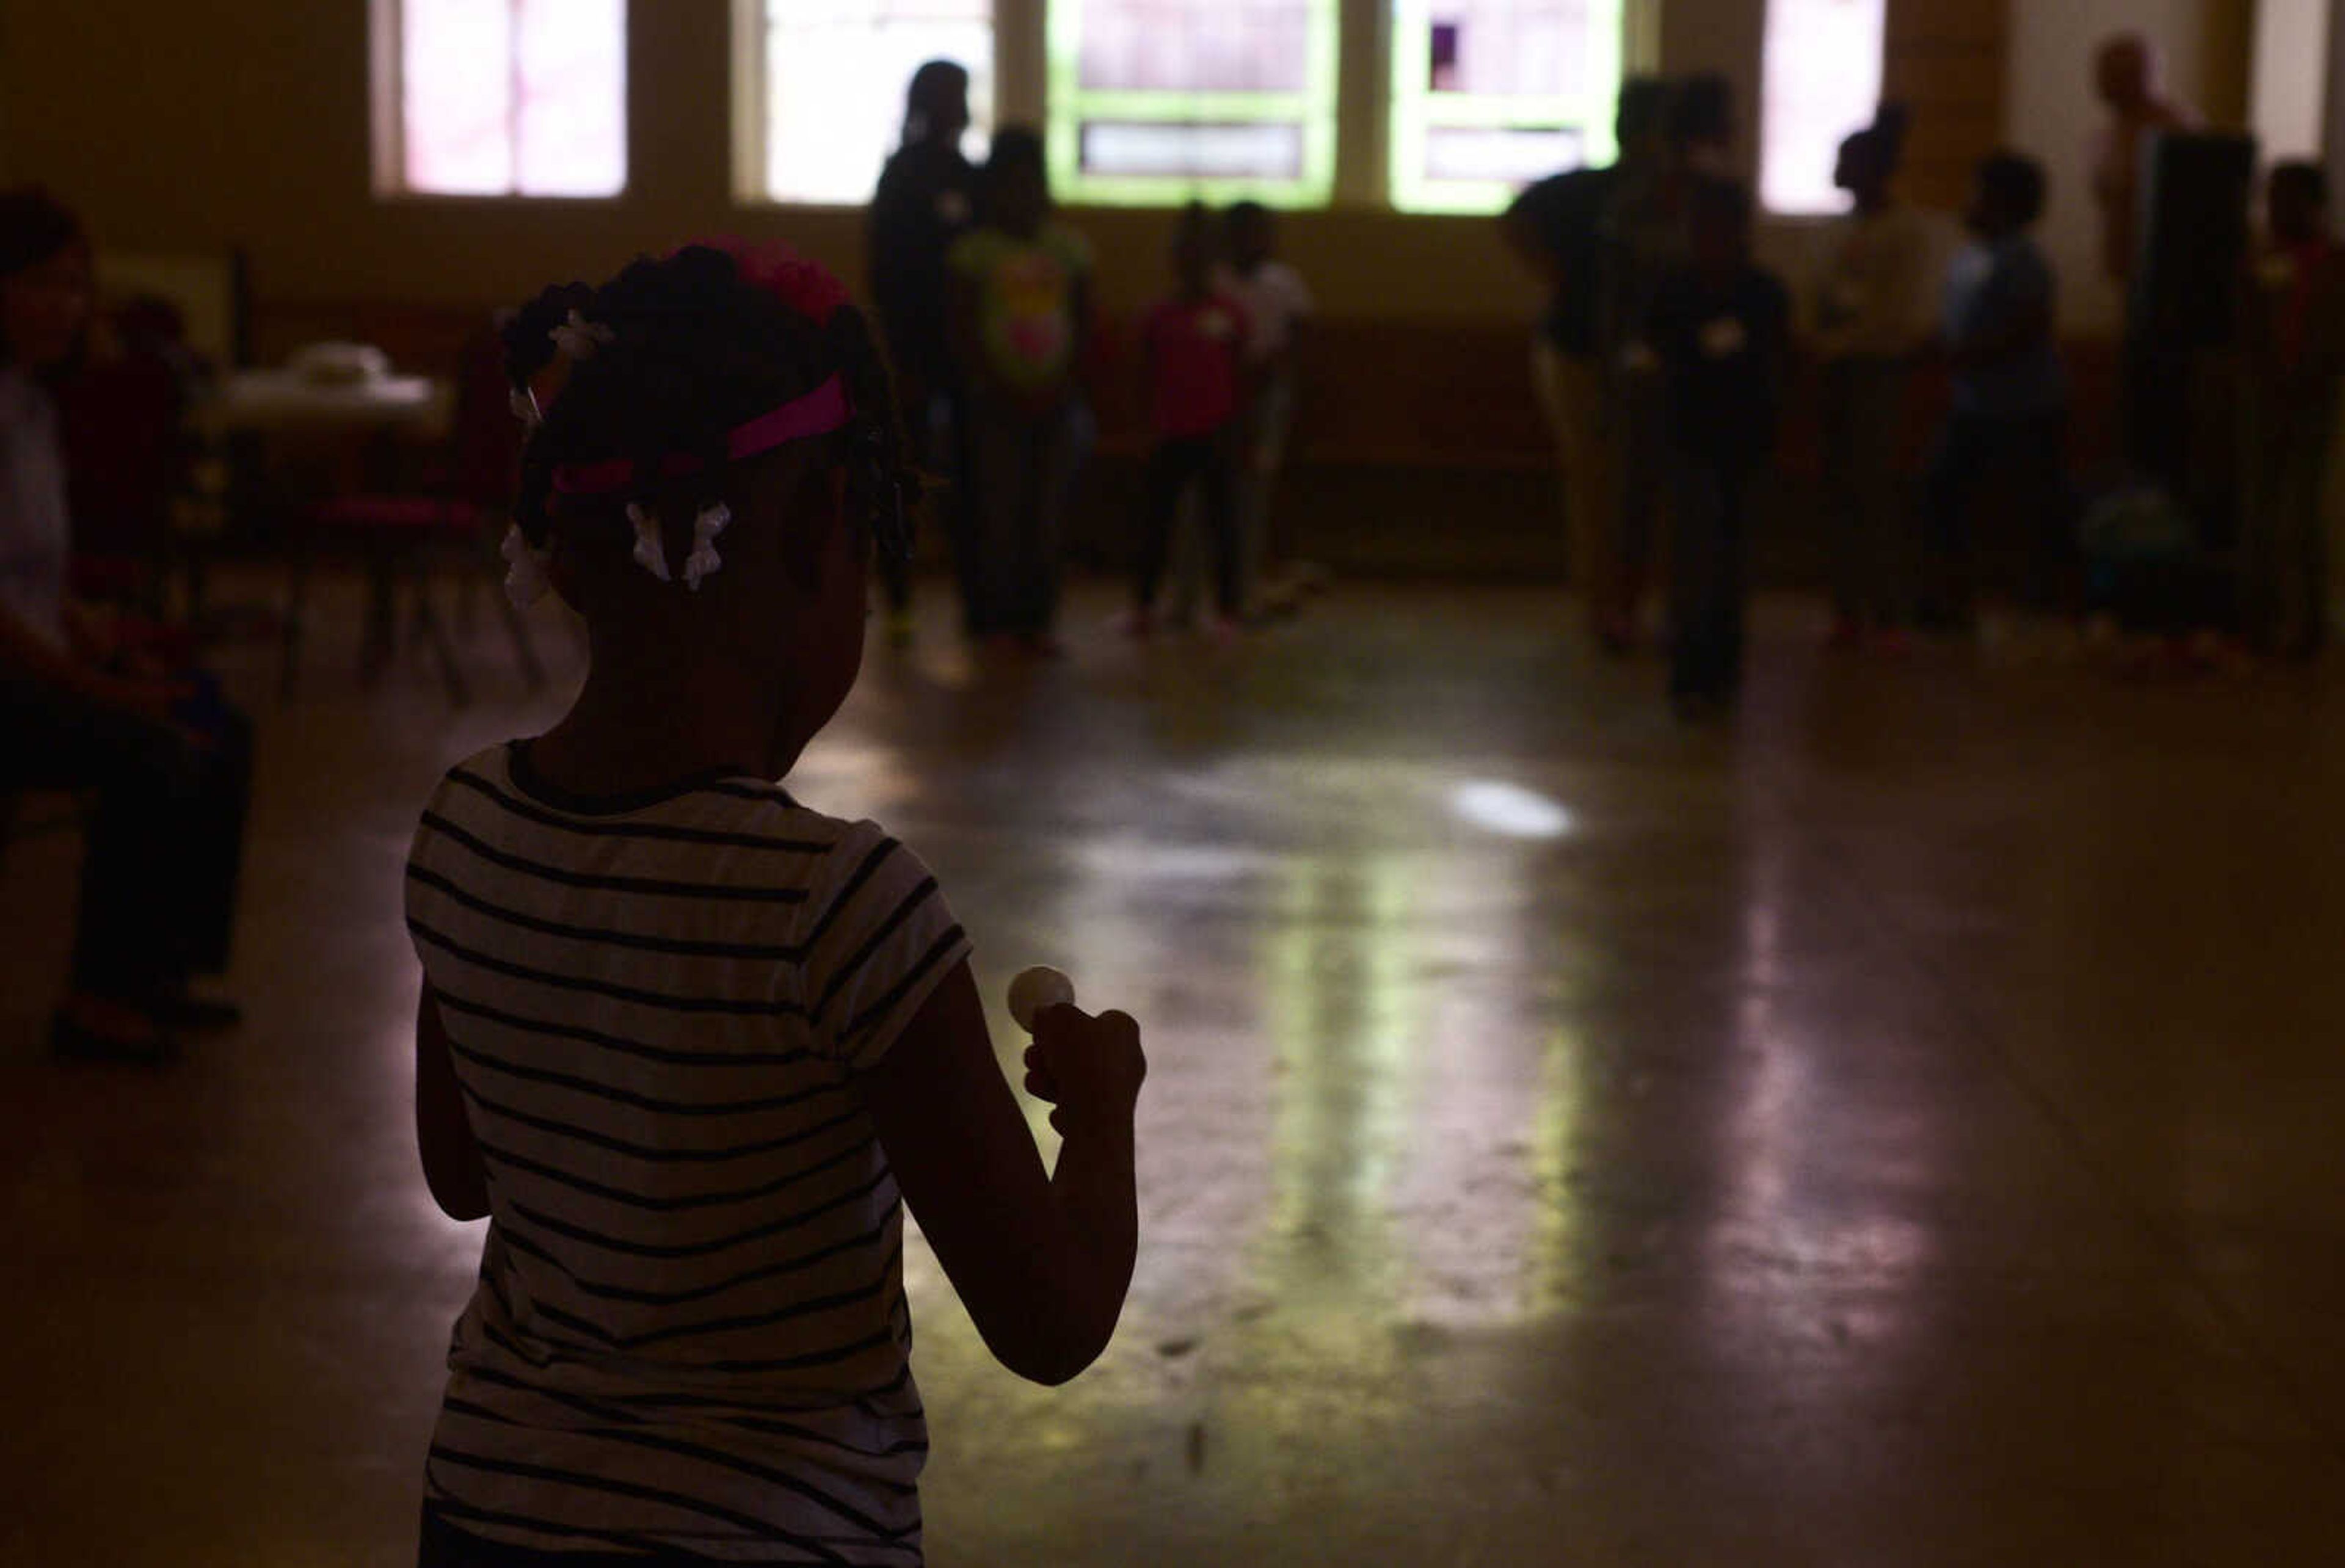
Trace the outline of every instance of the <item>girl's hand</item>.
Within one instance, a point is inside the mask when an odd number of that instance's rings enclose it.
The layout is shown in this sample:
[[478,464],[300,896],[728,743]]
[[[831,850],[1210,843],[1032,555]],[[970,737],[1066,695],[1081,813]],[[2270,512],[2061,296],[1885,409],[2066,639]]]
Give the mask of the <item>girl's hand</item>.
[[1131,1112],[1144,1069],[1135,1024],[1119,1013],[1093,1019],[1067,1006],[1041,1013],[1028,1084],[1060,1103],[1052,1123],[1073,1131],[1049,1173],[995,1054],[973,979],[964,960],[944,979],[884,1056],[855,1080],[904,1199],[990,1349],[1010,1369],[1038,1382],[1062,1383],[1091,1362],[1111,1340],[1129,1285],[1138,1246]]
[[1115,1010],[1094,1017],[1068,1003],[1043,1009],[1034,1018],[1034,1042],[1024,1054],[1027,1092],[1054,1107],[1050,1124],[1063,1136],[1075,1129],[1129,1125],[1147,1068],[1138,1025],[1129,1015]]

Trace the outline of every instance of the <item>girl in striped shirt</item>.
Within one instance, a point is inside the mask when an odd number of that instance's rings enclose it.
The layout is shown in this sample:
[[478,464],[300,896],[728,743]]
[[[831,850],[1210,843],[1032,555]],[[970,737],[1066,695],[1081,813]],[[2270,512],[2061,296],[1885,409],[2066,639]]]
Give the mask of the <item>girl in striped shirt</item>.
[[508,555],[517,598],[553,585],[588,623],[592,669],[571,713],[548,733],[493,747],[450,771],[424,811],[408,868],[408,923],[425,973],[417,1031],[417,1125],[426,1179],[447,1213],[490,1219],[477,1290],[452,1331],[447,1391],[425,1472],[421,1557],[425,1566],[665,1562],[919,1563],[918,1476],[927,1447],[900,1260],[907,1203],[990,1348],[1014,1372],[1049,1383],[1074,1377],[1106,1347],[1122,1308],[1136,1251],[1132,1118],[1145,1065],[1132,1019],[1054,1007],[1041,1016],[1025,1079],[1065,1138],[1047,1174],[990,1045],[962,933],[919,860],[875,824],[823,816],[775,784],[842,703],[858,671],[869,553],[904,551],[912,491],[888,380],[860,317],[828,274],[784,252],[697,247],[635,263],[605,286],[549,288],[506,329],[516,408],[532,425]]

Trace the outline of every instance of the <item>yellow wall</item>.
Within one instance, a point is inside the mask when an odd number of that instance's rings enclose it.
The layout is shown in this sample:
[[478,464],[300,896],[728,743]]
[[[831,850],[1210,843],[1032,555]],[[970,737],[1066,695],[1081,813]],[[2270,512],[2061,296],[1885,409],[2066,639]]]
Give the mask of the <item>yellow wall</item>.
[[[146,250],[245,247],[262,301],[298,303],[379,298],[472,303],[519,297],[552,277],[605,270],[632,251],[717,228],[786,235],[847,270],[860,270],[859,221],[848,212],[737,208],[730,199],[727,0],[635,0],[631,43],[632,167],[628,193],[613,202],[381,201],[371,195],[369,31],[365,0],[56,0],[6,6],[0,25],[0,175],[43,179],[80,205],[105,244]],[[1521,319],[1535,308],[1532,292],[1492,242],[1488,224],[1355,210],[1296,216],[1288,226],[1288,247],[1334,313],[1362,317]],[[1675,0],[1664,46],[1690,66],[1754,59],[1759,0]],[[1101,250],[1109,302],[1130,302],[1157,287],[1163,215],[1101,210],[1080,215]],[[1378,5],[1347,3],[1347,50],[1355,63],[1375,53]]]
[[[860,271],[859,217],[851,212],[736,207],[730,196],[726,0],[635,0],[631,41],[632,166],[627,194],[608,203],[378,199],[371,194],[367,20],[364,0],[316,0],[264,5],[250,0],[64,0],[7,8],[0,36],[0,172],[46,181],[80,206],[105,244],[148,250],[245,247],[263,300],[308,301],[391,298],[469,303],[520,297],[553,277],[606,271],[633,251],[716,228],[785,235],[841,268]],[[1290,227],[1290,248],[1337,312],[1406,317],[1520,315],[1533,301],[1481,224],[1356,212],[1299,217]],[[1081,217],[1101,249],[1107,294],[1132,298],[1155,285],[1163,228],[1162,215],[1102,211]]]
[[2015,0],[2007,62],[2006,139],[2042,159],[2049,173],[2050,197],[2042,238],[2060,277],[2063,325],[2070,332],[2101,336],[2114,331],[2123,310],[2119,292],[2100,271],[2097,213],[2090,193],[2091,147],[2105,116],[2091,90],[2094,55],[2103,38],[2121,30],[2137,30],[2155,38],[2164,55],[2169,88],[2218,127],[2237,128],[2244,119],[2252,11],[2239,0]]
[[[106,245],[146,250],[246,248],[263,306],[390,299],[473,305],[522,297],[552,278],[605,271],[629,253],[715,228],[786,235],[852,275],[860,272],[859,221],[854,213],[737,208],[730,199],[729,0],[635,0],[631,46],[632,180],[626,196],[607,203],[378,199],[371,195],[366,0],[46,0],[0,7],[0,177],[41,178],[80,205]],[[1408,320],[1523,320],[1536,301],[1480,220],[1413,218],[1360,207],[1291,217],[1287,247],[1335,316]],[[2015,0],[2007,137],[2069,162],[2089,125],[2077,57],[2095,26],[2141,7],[2131,0]],[[1722,69],[1742,85],[1746,123],[1755,90],[1765,0],[1662,0],[1660,48],[1667,70]],[[1102,292],[1111,305],[1130,305],[1158,287],[1164,215],[1100,210],[1077,215],[1101,251]],[[2176,34],[2187,86],[2210,100],[2223,74],[2206,42],[2208,22],[2237,0],[2156,0],[2157,20]],[[1352,84],[1377,48],[1381,0],[1343,0]],[[1765,245],[1779,258],[1797,254],[1797,236],[1777,230]],[[1346,116],[1347,137],[1374,139],[1356,114]],[[2073,201],[2077,187],[2061,178],[2059,200]],[[1892,0],[1894,5],[1938,5],[1950,0]]]

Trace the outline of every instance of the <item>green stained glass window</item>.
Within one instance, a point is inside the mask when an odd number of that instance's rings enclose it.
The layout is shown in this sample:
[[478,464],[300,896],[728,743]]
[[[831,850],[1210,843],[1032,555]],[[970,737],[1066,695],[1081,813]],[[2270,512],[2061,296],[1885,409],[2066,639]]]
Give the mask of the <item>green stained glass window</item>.
[[1392,65],[1389,187],[1393,205],[1405,211],[1478,213],[1502,210],[1523,186],[1550,173],[1613,157],[1612,116],[1622,69],[1622,0],[1392,0]]
[[1054,0],[1049,18],[1050,156],[1055,193],[1061,200],[1097,204],[1149,205],[1252,198],[1287,207],[1325,203],[1335,183],[1338,0]]

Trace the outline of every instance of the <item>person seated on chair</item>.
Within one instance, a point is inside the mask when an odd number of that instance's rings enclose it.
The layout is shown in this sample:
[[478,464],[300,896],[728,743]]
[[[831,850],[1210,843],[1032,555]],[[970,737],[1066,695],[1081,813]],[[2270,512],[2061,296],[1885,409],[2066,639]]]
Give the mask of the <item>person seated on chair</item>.
[[54,1020],[51,1038],[60,1054],[147,1062],[169,1058],[179,1031],[235,1023],[232,1006],[190,997],[189,975],[226,967],[249,781],[250,725],[201,672],[171,669],[137,628],[72,601],[66,591],[72,537],[51,385],[78,359],[94,302],[90,246],[76,217],[45,191],[0,189],[0,795],[28,788],[93,791],[70,990]]

